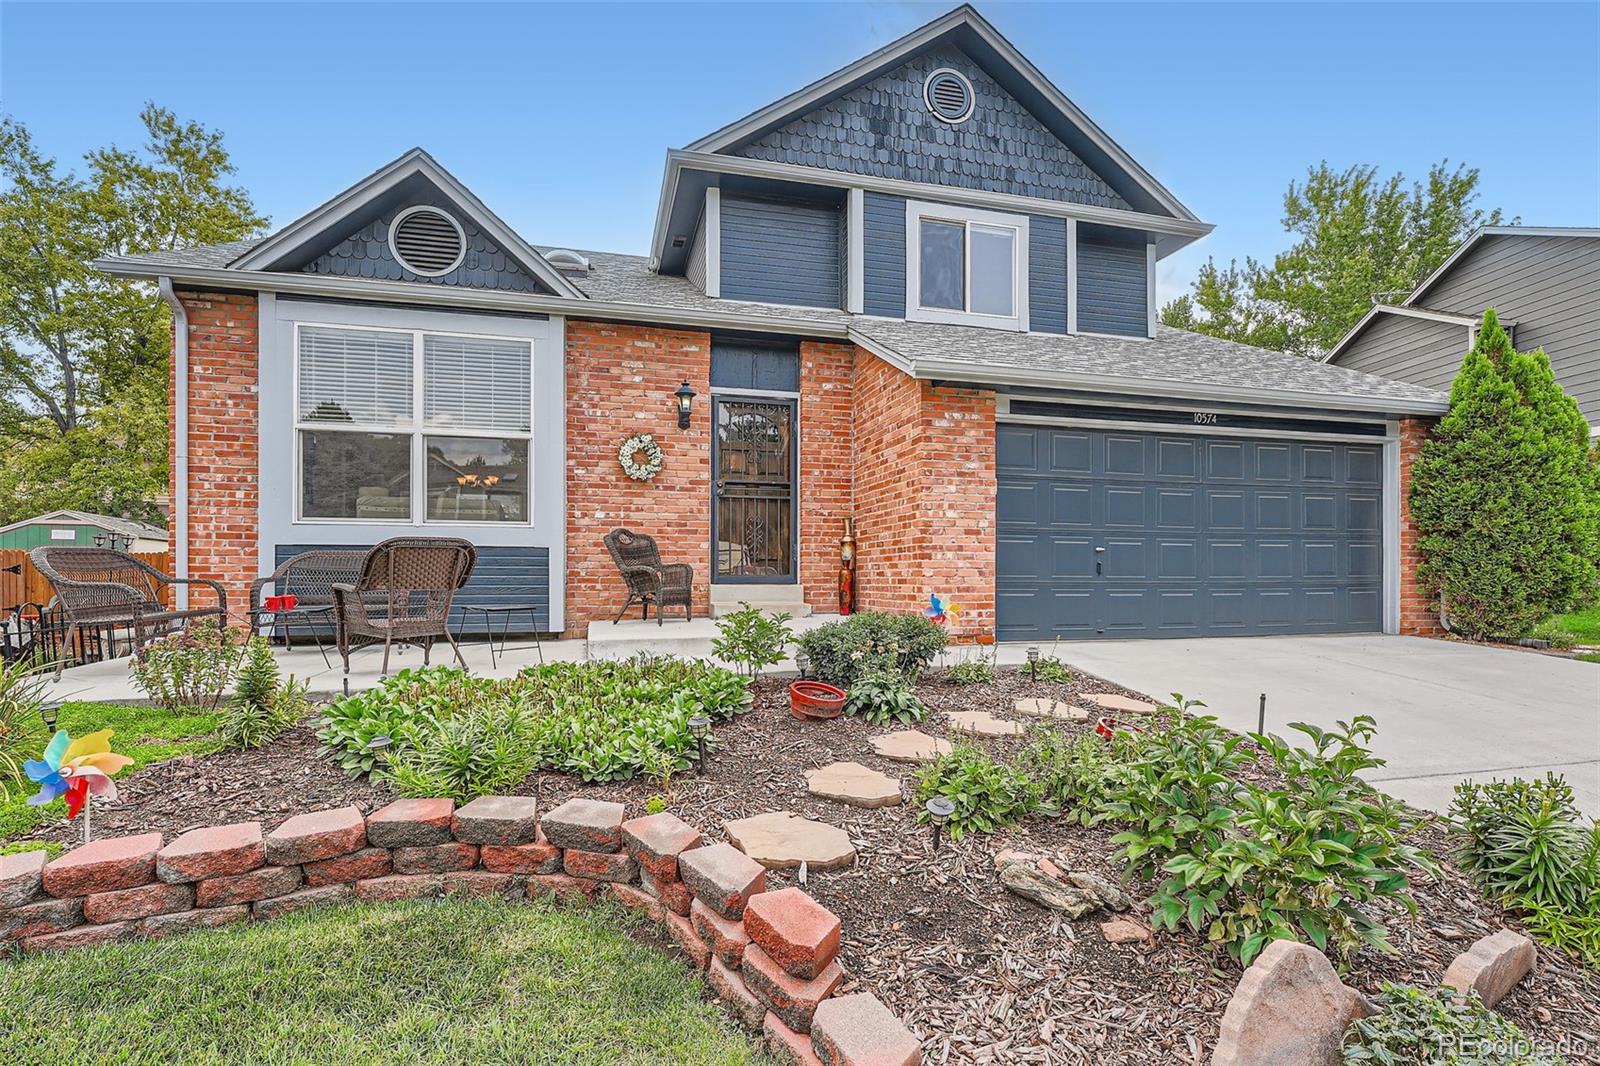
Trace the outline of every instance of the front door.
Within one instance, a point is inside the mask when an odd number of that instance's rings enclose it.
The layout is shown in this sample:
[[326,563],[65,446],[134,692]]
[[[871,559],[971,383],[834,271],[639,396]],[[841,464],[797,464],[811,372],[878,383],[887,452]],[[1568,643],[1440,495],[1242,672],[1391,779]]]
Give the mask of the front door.
[[788,399],[718,397],[714,397],[713,492],[713,580],[730,583],[792,583],[795,579],[795,543],[794,494],[796,455],[794,438],[795,402]]

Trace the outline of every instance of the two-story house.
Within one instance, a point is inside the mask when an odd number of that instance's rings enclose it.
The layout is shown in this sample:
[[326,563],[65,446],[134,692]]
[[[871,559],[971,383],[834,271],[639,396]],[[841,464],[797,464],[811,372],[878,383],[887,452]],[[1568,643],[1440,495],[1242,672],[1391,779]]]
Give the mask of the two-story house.
[[[1429,624],[1410,576],[1403,498],[1408,461],[1428,421],[1447,406],[1440,391],[1158,326],[1154,282],[1157,262],[1210,230],[975,11],[968,5],[668,156],[649,256],[547,248],[517,233],[421,149],[411,151],[263,240],[107,261],[109,273],[156,280],[176,314],[172,418],[177,567],[239,588],[286,556],[316,546],[367,545],[402,531],[460,534],[479,544],[484,560],[465,596],[532,595],[544,629],[574,633],[615,613],[625,593],[600,538],[619,525],[656,535],[667,560],[694,564],[697,612],[759,594],[761,602],[834,611],[841,535],[852,518],[858,543],[858,607],[914,611],[935,591],[962,604],[959,633],[1002,640],[1401,630]],[[660,470],[635,468],[631,477],[618,451],[643,433],[660,449]]]

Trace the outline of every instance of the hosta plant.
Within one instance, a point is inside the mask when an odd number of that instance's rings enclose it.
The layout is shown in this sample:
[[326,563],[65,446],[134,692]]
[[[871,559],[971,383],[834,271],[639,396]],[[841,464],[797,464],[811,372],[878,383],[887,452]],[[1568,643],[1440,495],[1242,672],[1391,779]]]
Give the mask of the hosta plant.
[[911,684],[901,672],[892,668],[880,668],[859,676],[850,686],[844,706],[844,713],[860,718],[872,725],[882,725],[892,722],[909,725],[919,723],[926,717],[927,708],[917,696]]
[[1430,989],[1385,982],[1377,1001],[1379,1013],[1353,1021],[1343,1040],[1343,1066],[1563,1066],[1564,1061],[1557,1053],[1541,1051],[1519,1027],[1483,1005],[1475,991],[1462,996],[1455,988]]

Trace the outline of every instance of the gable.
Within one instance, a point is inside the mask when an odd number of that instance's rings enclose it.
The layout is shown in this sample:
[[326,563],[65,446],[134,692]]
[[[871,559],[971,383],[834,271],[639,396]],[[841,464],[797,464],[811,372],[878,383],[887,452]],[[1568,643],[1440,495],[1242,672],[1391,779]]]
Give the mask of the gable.
[[440,276],[421,276],[410,271],[394,256],[390,243],[390,227],[397,214],[412,204],[400,204],[389,209],[336,242],[300,268],[303,272],[346,277],[429,283],[527,293],[549,293],[549,289],[526,271],[469,218],[461,217],[444,204],[433,204],[458,219],[465,237],[466,251],[461,263],[455,270]]
[[[837,171],[1128,210],[1131,204],[964,51],[948,44],[925,52],[786,123],[730,150],[729,154],[770,161],[821,167]],[[943,67],[963,74],[973,86],[974,106],[971,118],[953,126],[933,116],[922,96],[927,75]]]

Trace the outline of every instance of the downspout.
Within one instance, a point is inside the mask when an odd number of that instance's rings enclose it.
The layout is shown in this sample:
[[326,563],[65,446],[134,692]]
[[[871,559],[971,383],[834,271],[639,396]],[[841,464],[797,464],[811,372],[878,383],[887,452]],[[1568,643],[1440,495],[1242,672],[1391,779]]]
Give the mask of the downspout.
[[[188,323],[185,308],[175,294],[170,277],[162,276],[158,282],[160,294],[173,313],[174,431],[173,508],[174,576],[186,580],[189,575],[189,503],[188,492],[189,450],[189,417],[188,404],[189,360]],[[176,585],[177,608],[188,608],[188,586]]]

